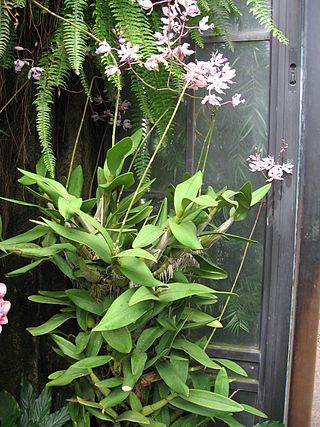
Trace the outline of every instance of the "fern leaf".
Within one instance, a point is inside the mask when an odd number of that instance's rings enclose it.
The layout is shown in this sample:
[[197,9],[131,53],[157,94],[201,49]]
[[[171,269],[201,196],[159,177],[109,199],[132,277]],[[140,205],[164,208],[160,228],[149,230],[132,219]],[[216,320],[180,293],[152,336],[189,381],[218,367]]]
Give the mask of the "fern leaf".
[[10,10],[12,6],[12,2],[8,1],[0,0],[0,58],[3,56],[6,50],[7,45],[10,39],[11,25],[11,21],[9,11]]
[[256,17],[260,24],[261,24],[270,32],[282,43],[287,46],[288,42],[288,39],[277,26],[274,21],[272,17],[272,9],[268,0],[247,0],[247,5],[249,6],[249,10],[252,15]]
[[63,38],[65,47],[68,57],[73,69],[78,76],[80,73],[81,67],[84,61],[87,47],[87,36],[84,31],[87,31],[87,26],[84,20],[84,14],[87,7],[87,0],[65,0],[64,6],[65,8],[63,16],[76,26],[73,26],[66,22],[63,24],[64,30]]
[[36,125],[39,138],[42,149],[44,162],[47,169],[51,176],[54,177],[55,171],[55,158],[52,146],[52,107],[55,97],[55,89],[58,87],[65,87],[68,79],[70,67],[62,39],[62,32],[58,29],[55,36],[54,44],[51,48],[47,50],[39,61],[39,65],[45,69],[37,85],[37,90],[34,103],[36,108],[37,115],[36,120]]

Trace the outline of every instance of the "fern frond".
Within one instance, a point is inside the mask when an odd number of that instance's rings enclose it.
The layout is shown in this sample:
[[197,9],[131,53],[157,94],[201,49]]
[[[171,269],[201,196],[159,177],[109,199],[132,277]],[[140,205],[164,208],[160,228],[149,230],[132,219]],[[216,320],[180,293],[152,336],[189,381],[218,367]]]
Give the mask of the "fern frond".
[[11,20],[10,16],[9,11],[12,7],[12,1],[8,1],[0,0],[0,58],[3,56],[6,50],[7,45],[10,39],[11,25]]
[[7,43],[6,48],[1,58],[0,59],[0,67],[5,69],[12,68],[14,63],[15,58],[15,54],[14,47],[16,44],[16,36],[15,32],[11,31],[10,32],[9,39]]
[[146,59],[156,52],[156,48],[153,35],[153,31],[150,22],[145,13],[138,5],[130,0],[109,0],[111,10],[116,23],[117,28],[124,30],[125,38],[135,45],[140,45],[140,51]]
[[247,5],[249,6],[249,10],[252,15],[256,17],[260,24],[264,26],[267,31],[271,32],[273,36],[279,40],[283,45],[288,45],[288,39],[283,33],[277,26],[274,21],[272,17],[272,9],[270,4],[268,0],[247,0]]
[[90,87],[88,82],[87,77],[83,68],[83,66],[80,70],[80,76],[79,74],[81,84],[86,95],[92,103],[92,96],[90,91]]
[[26,5],[26,0],[14,0],[13,5],[14,8],[24,8]]
[[63,34],[64,45],[70,62],[74,71],[78,76],[80,73],[81,67],[84,61],[87,47],[87,35],[83,32],[87,31],[87,26],[84,20],[85,11],[88,5],[86,0],[65,0],[64,5],[64,17],[77,26],[78,28],[69,24],[65,21],[63,25],[64,29]]
[[52,146],[52,107],[55,97],[55,89],[58,87],[65,87],[69,76],[70,66],[62,39],[62,31],[57,30],[56,38],[52,47],[46,51],[39,61],[39,65],[45,69],[37,85],[37,90],[34,103],[37,112],[36,123],[37,130],[44,157],[44,162],[47,169],[51,176],[54,177],[55,169],[55,158]]

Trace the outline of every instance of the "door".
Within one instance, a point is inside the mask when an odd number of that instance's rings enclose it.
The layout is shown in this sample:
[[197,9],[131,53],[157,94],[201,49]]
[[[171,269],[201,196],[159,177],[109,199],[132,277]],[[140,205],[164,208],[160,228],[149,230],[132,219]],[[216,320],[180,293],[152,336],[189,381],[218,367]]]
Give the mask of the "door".
[[[231,35],[234,48],[232,52],[223,37],[207,37],[204,48],[196,52],[198,59],[207,58],[213,50],[224,51],[237,72],[236,84],[227,94],[241,93],[247,102],[238,108],[224,107],[218,113],[212,136],[208,132],[212,123],[212,116],[197,99],[188,98],[178,118],[175,144],[169,149],[163,150],[154,167],[160,177],[156,182],[153,197],[161,195],[169,182],[178,182],[186,167],[191,172],[196,171],[199,158],[206,155],[205,141],[207,134],[212,142],[207,157],[205,180],[217,190],[227,184],[231,189],[238,189],[249,178],[256,187],[263,183],[263,179],[249,171],[245,160],[256,146],[266,154],[277,155],[284,141],[288,146],[286,158],[295,164],[295,171],[292,177],[275,186],[259,216],[254,211],[248,222],[235,226],[231,231],[247,237],[251,236],[252,227],[256,224],[253,238],[259,242],[250,246],[243,267],[240,262],[246,248],[242,242],[217,244],[212,254],[214,260],[229,272],[229,280],[222,285],[229,291],[233,286],[240,296],[231,300],[225,311],[223,319],[224,329],[222,333],[217,331],[210,349],[211,354],[232,359],[240,363],[249,374],[248,380],[235,382],[232,387],[241,401],[254,405],[265,411],[271,419],[281,420],[285,412],[287,379],[292,311],[291,306],[294,278],[297,219],[296,208],[299,161],[300,95],[300,0],[273,0],[273,17],[283,31],[290,37],[289,47],[281,46],[248,12],[244,0],[237,0],[243,15],[232,22]],[[241,420],[246,426],[254,425],[254,417],[249,415]]]

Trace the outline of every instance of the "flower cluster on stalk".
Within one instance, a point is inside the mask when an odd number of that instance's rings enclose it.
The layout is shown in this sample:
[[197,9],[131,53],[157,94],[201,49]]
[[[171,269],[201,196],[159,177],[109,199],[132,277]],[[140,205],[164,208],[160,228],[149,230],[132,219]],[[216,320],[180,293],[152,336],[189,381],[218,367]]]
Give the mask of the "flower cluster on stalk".
[[[234,81],[236,73],[224,55],[215,51],[208,61],[188,60],[195,52],[185,40],[191,30],[196,30],[202,33],[214,28],[214,24],[209,22],[209,16],[200,17],[201,14],[196,0],[161,0],[157,1],[145,0],[138,0],[138,5],[150,14],[156,6],[162,6],[161,31],[154,33],[154,39],[157,52],[147,58],[143,57],[139,45],[134,45],[125,38],[125,31],[115,31],[118,45],[115,49],[106,41],[102,41],[96,50],[96,54],[104,57],[112,55],[115,64],[106,66],[105,71],[106,75],[110,76],[121,73],[121,68],[132,68],[136,65],[151,71],[158,71],[161,64],[165,66],[171,63],[180,68],[186,85],[192,89],[205,88],[207,93],[202,100],[203,104],[218,106],[231,103],[234,107],[244,102],[240,94],[236,94],[231,100],[223,102],[222,96]],[[198,16],[199,20],[197,24],[190,24],[190,18],[193,22]]]
[[267,182],[278,181],[282,181],[285,174],[292,174],[294,166],[291,162],[284,163],[282,160],[283,155],[288,145],[283,145],[280,151],[278,160],[276,162],[274,156],[269,155],[263,158],[260,150],[255,149],[254,153],[250,155],[247,159],[248,164],[251,172],[259,172],[263,173],[265,177]]
[[[40,80],[42,72],[44,71],[44,68],[40,67],[34,66],[34,63],[33,59],[26,58],[24,59],[19,59],[18,57],[18,59],[14,61],[15,69],[15,73],[20,73],[24,67],[25,67],[29,68],[28,73],[28,79]],[[22,51],[26,51],[30,52],[29,50],[24,48],[20,46],[15,46],[15,49],[17,52]]]
[[8,321],[7,315],[11,307],[11,303],[9,301],[5,300],[4,299],[5,296],[7,292],[7,288],[5,284],[4,283],[0,283],[0,334],[2,331],[2,325],[7,325]]
[[[99,93],[93,97],[94,110],[91,115],[91,117],[94,123],[101,121],[113,125],[115,118],[115,108],[113,104],[110,100],[104,98]],[[116,121],[116,124],[119,128],[120,126],[126,131],[132,128],[132,125],[130,119],[126,118],[126,114],[131,105],[131,101],[119,99],[118,113]]]

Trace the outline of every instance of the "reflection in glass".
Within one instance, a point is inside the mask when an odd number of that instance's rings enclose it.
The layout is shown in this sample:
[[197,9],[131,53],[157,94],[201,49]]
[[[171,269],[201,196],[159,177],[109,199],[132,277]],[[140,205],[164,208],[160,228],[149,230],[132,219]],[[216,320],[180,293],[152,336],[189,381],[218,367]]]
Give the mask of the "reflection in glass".
[[241,13],[241,15],[234,16],[232,23],[231,29],[233,33],[245,32],[254,31],[260,32],[261,31],[266,31],[265,29],[258,21],[249,11],[249,8],[244,0],[233,0],[234,4],[237,6]]
[[[238,190],[249,178],[255,188],[262,185],[264,181],[261,176],[250,173],[246,163],[246,159],[255,146],[267,153],[268,141],[269,68],[269,42],[244,42],[235,44],[235,53],[226,52],[230,61],[237,70],[237,83],[227,93],[229,99],[236,93],[241,93],[247,102],[235,108],[231,106],[225,106],[218,112],[205,172],[205,184],[213,186],[216,192],[226,185],[231,189]],[[214,341],[229,344],[238,344],[254,346],[259,346],[259,325],[264,251],[263,247],[265,218],[262,214],[253,239],[259,241],[251,246],[236,288],[240,296],[232,298],[225,315],[223,323],[226,327],[221,334],[217,331]],[[212,259],[229,273],[229,279],[223,283],[219,282],[214,283],[215,288],[229,290],[236,275],[244,249],[244,243],[231,240],[227,242],[220,240],[210,252]],[[196,108],[196,152],[198,158],[212,119],[212,115],[209,109],[198,101]],[[230,232],[248,237],[255,218],[256,212],[252,212],[249,220],[234,225]],[[214,48],[223,49],[222,45],[209,44],[205,49],[200,51],[199,59],[207,57]],[[212,309],[218,313],[220,307],[216,306]]]

